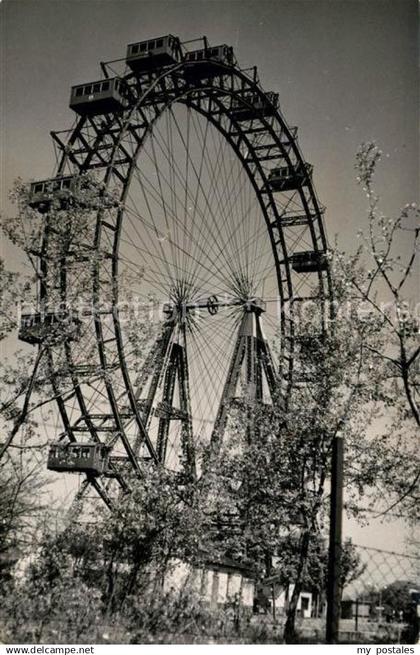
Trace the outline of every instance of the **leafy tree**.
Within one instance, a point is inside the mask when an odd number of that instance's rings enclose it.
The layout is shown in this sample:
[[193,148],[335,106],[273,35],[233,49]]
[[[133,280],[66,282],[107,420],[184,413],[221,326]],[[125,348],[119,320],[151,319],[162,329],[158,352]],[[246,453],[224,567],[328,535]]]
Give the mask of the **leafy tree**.
[[132,480],[130,494],[122,497],[119,504],[112,513],[105,512],[94,527],[94,541],[98,546],[105,573],[105,593],[109,606],[120,607],[127,598],[138,589],[152,587],[157,590],[162,587],[165,577],[179,560],[196,568],[211,551],[212,545],[209,539],[209,517],[204,506],[196,483],[190,482],[185,483],[172,473],[162,469],[152,468],[140,478]]
[[[17,426],[14,433],[21,427],[22,435],[20,442],[1,459],[1,455],[6,452],[7,441],[0,441],[0,589],[5,590],[7,585],[11,583],[13,568],[30,547],[38,517],[44,509],[44,497],[46,490],[46,484],[36,452],[26,449],[25,445],[34,435],[36,422],[29,420],[24,423],[20,418],[19,402],[28,387],[30,376],[27,371],[32,368],[33,358],[20,351],[14,354],[13,362],[3,356],[0,368],[0,423],[3,433],[10,424]],[[7,270],[3,261],[0,259],[0,341],[4,345],[8,337],[17,327],[17,301],[30,298],[30,282],[29,278]]]
[[[373,184],[374,175],[382,154],[378,147],[373,143],[362,144],[357,154],[356,168],[359,174],[357,179],[366,192],[369,204],[368,217],[368,235],[360,234],[363,245],[357,254],[359,258],[369,252],[370,258],[369,266],[364,283],[360,284],[355,275],[350,279],[358,293],[361,300],[365,301],[386,330],[388,340],[386,349],[373,351],[379,361],[385,361],[388,375],[385,381],[390,382],[397,380],[406,398],[406,412],[420,427],[420,411],[418,405],[418,364],[420,353],[418,338],[420,327],[414,304],[410,302],[409,287],[410,279],[418,264],[417,258],[420,232],[419,222],[420,211],[415,203],[407,204],[396,217],[389,217],[380,212],[379,197],[375,191]],[[379,284],[383,285],[392,304],[378,302]],[[400,254],[403,239],[410,248],[404,260]]]
[[[92,618],[98,611],[114,617],[133,601],[141,629],[156,636],[156,618],[165,598],[161,582],[177,557],[193,565],[201,564],[207,551],[226,555],[254,567],[261,578],[278,573],[285,584],[294,583],[285,628],[285,640],[296,640],[295,616],[299,595],[306,585],[324,586],[325,575],[325,536],[327,523],[332,440],[338,434],[345,440],[346,506],[348,513],[362,520],[385,494],[412,518],[417,510],[418,460],[415,432],[418,428],[418,376],[419,348],[415,343],[418,321],[404,294],[415,265],[418,229],[409,227],[419,211],[410,204],[394,220],[383,217],[371,183],[380,154],[371,143],[361,148],[357,160],[360,182],[364,185],[369,201],[368,232],[355,256],[347,257],[336,248],[330,254],[334,302],[328,317],[330,324],[324,331],[307,306],[294,315],[296,339],[296,383],[287,404],[261,407],[242,402],[232,409],[225,440],[215,460],[202,466],[206,473],[197,484],[152,468],[142,479],[131,480],[131,494],[121,496],[115,512],[101,514],[90,529],[93,538],[85,539],[82,528],[73,527],[71,547],[65,547],[62,536],[40,557],[30,575],[31,604],[27,616],[39,616],[35,634],[40,639],[53,607],[72,606],[66,590],[73,590],[78,603],[81,598],[76,589],[92,589]],[[48,220],[55,226],[46,245],[50,259],[70,277],[69,304],[92,294],[91,273],[102,253],[83,253],[89,264],[75,277],[70,261],[82,249],[92,229],[91,212],[97,210],[98,197],[105,213],[113,203],[86,177],[79,190],[80,196],[65,212],[52,196]],[[27,393],[30,382],[22,359],[16,372],[5,370],[1,377],[13,391],[2,406],[4,420],[12,424],[7,446],[24,425],[29,437],[36,432],[36,423],[28,420],[38,406],[53,395],[48,379],[48,370],[41,362],[33,390],[38,398],[31,400]],[[16,187],[19,216],[5,225],[10,238],[25,250],[32,261],[39,251],[40,217],[28,208],[27,187]],[[190,597],[178,597],[168,610],[167,630],[188,613],[203,617]],[[138,355],[137,370],[142,366],[145,347],[153,332],[128,326],[127,332]],[[345,546],[341,585],[362,571],[351,546]],[[415,249],[404,264],[393,251],[406,229]],[[82,618],[73,619],[71,630],[85,630]],[[379,300],[385,288],[390,296],[387,308]],[[253,414],[253,430],[243,418]],[[83,356],[94,361],[94,352],[86,351]],[[60,361],[64,371],[68,365],[64,356]],[[365,270],[369,256],[374,264]],[[53,279],[42,279],[43,284],[51,284]],[[67,392],[63,381],[59,393]],[[56,553],[56,562],[47,560]],[[142,602],[136,595],[142,589]],[[12,323],[6,321],[5,333]]]
[[[418,459],[415,435],[417,421],[414,398],[418,382],[415,367],[419,352],[414,344],[415,316],[401,314],[403,288],[413,270],[415,250],[404,266],[390,252],[398,231],[405,229],[405,222],[416,209],[411,206],[404,209],[396,220],[388,223],[377,211],[377,200],[372,190],[371,181],[377,160],[374,147],[363,145],[357,160],[361,179],[366,186],[370,203],[367,228],[371,237],[354,256],[348,257],[335,248],[330,254],[334,301],[330,312],[328,329],[324,332],[307,309],[294,317],[297,345],[295,372],[297,382],[287,405],[278,407],[241,407],[229,425],[228,435],[215,470],[221,482],[215,509],[221,524],[227,515],[236,532],[221,531],[227,550],[232,549],[239,558],[251,557],[260,573],[269,574],[273,557],[279,556],[284,579],[294,583],[285,629],[286,641],[295,641],[295,618],[298,599],[311,570],[320,559],[322,550],[318,548],[327,518],[331,454],[333,438],[339,434],[345,442],[346,506],[348,513],[359,519],[366,519],[377,502],[393,494],[399,504],[413,515],[418,474]],[[389,281],[393,272],[402,274],[398,284],[389,282],[393,291],[394,323],[382,308],[373,285],[381,274]],[[357,571],[359,564],[349,550],[344,559],[344,569]],[[370,247],[377,268],[366,271],[364,263]],[[259,430],[253,430],[250,438],[246,419],[251,410]],[[419,233],[416,229],[413,234],[415,247]],[[382,236],[374,237],[379,226]]]
[[6,599],[6,628],[10,633],[12,638],[22,642],[33,641],[37,643],[52,640],[66,643],[79,641],[82,634],[87,635],[101,619],[101,596],[99,590],[85,583],[76,570],[72,559],[62,546],[63,539],[57,539],[52,530],[42,536],[36,554],[23,578],[16,584],[12,594]]
[[[327,514],[332,439],[338,433],[345,437],[347,456],[353,470],[348,477],[348,484],[362,493],[370,483],[365,474],[366,465],[360,454],[367,455],[361,444],[368,442],[367,428],[375,416],[375,407],[369,408],[372,387],[362,381],[373,355],[362,346],[369,340],[376,340],[378,332],[376,324],[365,325],[362,333],[355,332],[347,316],[339,312],[352,298],[344,277],[337,274],[334,278],[336,306],[334,329],[322,334],[310,318],[302,317],[299,327],[298,375],[301,382],[296,385],[286,407],[253,408],[259,428],[247,439],[246,410],[239,411],[229,427],[229,436],[222,450],[216,470],[219,477],[227,481],[220,495],[220,513],[231,507],[242,534],[225,537],[228,549],[232,540],[238,556],[251,557],[262,574],[269,575],[273,558],[280,557],[279,565],[289,583],[294,583],[294,589],[289,605],[285,636],[288,641],[296,639],[294,623],[299,596],[310,573],[319,562],[322,551],[320,547]],[[368,452],[371,466],[374,455]],[[356,464],[364,465],[360,470],[355,468]],[[363,428],[359,419],[364,415]],[[232,490],[232,482],[238,490]]]
[[2,462],[0,466],[0,589],[5,588],[12,579],[13,568],[16,564],[31,548],[39,517],[45,509],[45,503],[46,483],[40,465],[36,458],[23,458],[21,451],[18,457],[9,458],[7,462]]
[[384,613],[386,614],[394,611],[396,616],[402,611],[404,616],[410,614],[413,602],[410,593],[410,589],[417,589],[419,581],[415,582],[406,580],[398,580],[382,588],[379,593],[380,593],[381,602],[384,608]]
[[[418,339],[420,328],[418,313],[415,302],[416,288],[412,283],[414,274],[418,271],[419,225],[420,211],[415,203],[406,204],[395,217],[389,217],[381,211],[379,197],[374,186],[374,176],[382,154],[375,143],[363,143],[358,151],[356,161],[357,179],[366,193],[368,201],[368,225],[366,231],[358,233],[362,243],[351,263],[355,269],[363,263],[366,269],[362,275],[349,271],[348,280],[352,286],[366,321],[375,322],[381,327],[381,338],[378,343],[367,343],[364,349],[369,349],[374,356],[372,364],[379,374],[373,400],[378,401],[386,408],[388,427],[386,434],[388,454],[383,470],[382,480],[393,497],[393,502],[385,511],[390,511],[396,506],[415,522],[418,517],[418,493],[420,476],[417,456],[409,461],[407,442],[411,438],[414,444],[419,435],[420,419],[419,401],[420,375],[420,350]],[[396,474],[404,465],[404,460],[407,467],[405,476]],[[375,445],[383,450],[379,436]]]

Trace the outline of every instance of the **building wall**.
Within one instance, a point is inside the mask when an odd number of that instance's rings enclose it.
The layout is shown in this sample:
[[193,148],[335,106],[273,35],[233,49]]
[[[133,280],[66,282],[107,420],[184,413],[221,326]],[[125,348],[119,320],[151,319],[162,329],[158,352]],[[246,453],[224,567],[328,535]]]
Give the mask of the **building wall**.
[[164,582],[164,590],[168,592],[171,588],[180,589],[188,584],[195,590],[202,595],[205,600],[215,607],[218,605],[226,603],[229,599],[233,600],[236,595],[240,596],[242,606],[253,608],[255,585],[254,580],[244,575],[242,571],[220,565],[211,565],[201,568],[194,568],[180,560],[174,560],[170,571],[166,574]]
[[356,615],[361,618],[369,618],[371,611],[371,606],[369,603],[361,602],[357,603],[351,600],[344,600],[341,604],[341,614],[342,618],[349,619],[354,618]]
[[[288,588],[287,595],[286,594],[286,589],[280,587],[274,588],[274,597],[275,607],[281,614],[286,612],[287,598],[290,599],[293,593],[294,585],[290,584]],[[312,593],[304,591],[300,593],[297,606],[297,611],[300,612],[303,618],[310,618],[312,613],[312,606],[313,602]]]

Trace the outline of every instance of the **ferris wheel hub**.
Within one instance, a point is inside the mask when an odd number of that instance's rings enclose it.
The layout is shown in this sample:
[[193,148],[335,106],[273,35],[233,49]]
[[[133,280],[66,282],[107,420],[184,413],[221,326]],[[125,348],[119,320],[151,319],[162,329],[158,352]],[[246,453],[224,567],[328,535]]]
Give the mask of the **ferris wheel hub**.
[[194,312],[201,309],[206,309],[210,315],[214,315],[218,313],[219,309],[225,307],[242,307],[248,313],[253,312],[259,315],[266,311],[266,303],[263,299],[258,297],[244,298],[227,298],[220,300],[215,294],[207,298],[190,302],[181,302],[177,303],[169,302],[164,303],[162,311],[167,320],[173,320],[180,317],[184,317],[190,312]]

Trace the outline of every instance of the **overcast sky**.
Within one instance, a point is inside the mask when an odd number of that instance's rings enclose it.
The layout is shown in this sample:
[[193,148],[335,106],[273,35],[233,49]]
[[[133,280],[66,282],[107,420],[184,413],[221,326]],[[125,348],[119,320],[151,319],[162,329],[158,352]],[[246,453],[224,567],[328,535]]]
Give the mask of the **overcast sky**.
[[[1,86],[4,107],[1,154],[2,209],[10,210],[7,200],[7,191],[15,177],[42,179],[50,175],[54,162],[49,130],[69,127],[74,116],[68,108],[69,92],[71,84],[94,80],[100,76],[99,61],[124,57],[126,43],[173,33],[185,41],[206,34],[212,44],[224,43],[231,44],[242,67],[257,64],[264,89],[279,92],[282,110],[289,124],[299,126],[299,140],[305,159],[315,165],[314,180],[321,202],[327,206],[326,223],[330,240],[337,234],[343,247],[354,248],[356,231],[365,225],[365,198],[355,182],[354,155],[361,141],[376,139],[385,155],[377,180],[384,210],[391,213],[407,202],[418,201],[419,171],[417,33],[417,0],[197,0],[186,2],[179,0],[4,0],[1,4],[3,69]],[[378,546],[389,536],[389,528],[363,539]],[[393,535],[391,543],[397,546],[402,537]]]
[[362,140],[377,139],[386,154],[378,182],[387,212],[406,202],[418,200],[418,151],[417,2],[412,0],[261,0],[252,2],[240,0],[153,1],[129,0],[2,0],[3,30],[2,49],[4,68],[2,87],[6,97],[2,153],[5,191],[15,176],[41,178],[50,175],[53,161],[49,130],[67,127],[74,118],[68,104],[70,85],[98,78],[100,61],[124,56],[126,43],[172,32],[185,40],[206,34],[211,42],[232,44],[242,66],[258,65],[264,88],[279,91],[282,109],[289,123],[299,125],[299,139],[306,159],[315,165],[315,181],[321,201],[327,206],[328,235],[338,233],[346,245],[363,222],[365,201],[354,181],[354,153]]

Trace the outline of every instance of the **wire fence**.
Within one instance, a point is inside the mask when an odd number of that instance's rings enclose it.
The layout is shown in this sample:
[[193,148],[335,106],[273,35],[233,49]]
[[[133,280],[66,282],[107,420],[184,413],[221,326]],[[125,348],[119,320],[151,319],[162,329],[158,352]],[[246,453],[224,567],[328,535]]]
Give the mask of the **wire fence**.
[[[349,567],[348,551],[343,550],[341,577],[342,583],[339,590],[338,611],[339,619],[334,631],[334,642],[344,644],[360,644],[371,643],[380,644],[417,643],[420,618],[420,557],[401,553],[353,544],[351,562]],[[330,632],[328,623],[331,617],[328,607],[326,583],[312,587],[307,582],[300,596],[296,613],[296,642],[301,643],[326,643]],[[272,600],[268,595],[265,609],[253,617],[251,621],[261,634],[265,633],[266,643],[272,643],[282,639],[288,610],[288,599],[292,590],[278,589],[272,586]]]
[[340,615],[338,639],[339,643],[417,643],[420,615],[420,557],[362,546],[355,546],[357,564],[342,591],[340,602]]

